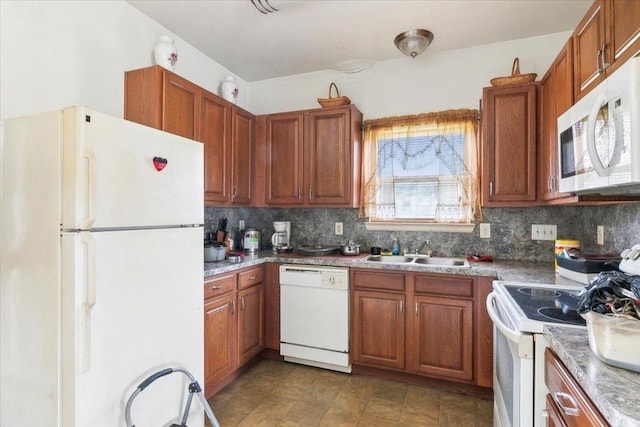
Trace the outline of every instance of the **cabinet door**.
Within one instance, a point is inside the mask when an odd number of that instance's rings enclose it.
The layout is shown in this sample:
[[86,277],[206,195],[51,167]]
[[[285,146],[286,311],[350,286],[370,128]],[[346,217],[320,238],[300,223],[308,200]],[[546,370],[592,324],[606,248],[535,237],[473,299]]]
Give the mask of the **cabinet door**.
[[414,296],[413,333],[408,346],[409,350],[412,354],[412,370],[421,373],[448,379],[469,381],[473,379],[473,304],[471,300],[467,300],[426,296]]
[[531,205],[536,199],[536,83],[522,85],[493,88],[485,88],[483,94],[483,140],[481,148],[482,178],[482,203],[486,206],[522,206]]
[[252,182],[254,170],[254,149],[253,149],[255,117],[251,114],[238,108],[233,108],[233,146],[231,170],[231,202],[234,204],[249,204],[252,200]]
[[573,103],[573,80],[572,41],[570,38],[540,83],[540,113],[539,118],[540,128],[538,149],[539,161],[538,165],[539,171],[538,191],[540,200],[549,201],[574,196],[570,193],[559,193],[558,139],[557,118],[567,110]]
[[610,50],[607,59],[611,63],[606,73],[611,73],[640,50],[640,2],[636,0],[607,0],[607,7],[606,11],[610,28],[608,34]]
[[404,309],[405,299],[404,294],[355,290],[353,294],[352,311],[352,353],[353,362],[366,365],[403,369],[405,365],[405,318]]
[[162,130],[178,135],[195,140],[199,140],[198,136],[199,98],[200,88],[194,84],[172,73],[165,72],[163,79],[163,100],[162,123]]
[[264,347],[265,342],[264,327],[264,288],[263,284],[259,284],[252,287],[238,291],[238,366],[242,365],[260,353]]
[[295,205],[303,203],[302,193],[303,185],[303,113],[286,113],[267,116],[266,159],[266,204],[271,205]]
[[264,283],[265,287],[265,347],[279,352],[280,348],[280,296],[279,273],[279,268],[280,264],[270,262],[265,265],[265,279]]
[[574,83],[576,100],[582,98],[590,89],[594,87],[605,78],[603,62],[605,61],[603,51],[606,47],[605,34],[605,17],[604,4],[605,0],[596,0],[578,25],[573,35],[574,47],[574,71],[575,79]]
[[308,165],[306,169],[308,189],[305,195],[309,204],[316,205],[349,205],[351,201],[351,172],[352,162],[349,120],[350,112],[348,108],[334,110],[319,110],[310,112],[307,124],[307,143],[305,150]]
[[204,190],[205,202],[214,203],[226,203],[229,199],[230,187],[228,178],[231,155],[231,107],[216,95],[203,91],[201,106],[202,118],[201,122],[200,139],[204,144]]
[[205,393],[208,397],[213,391],[217,381],[222,379],[236,368],[236,329],[235,298],[232,294],[218,299],[207,301],[204,306],[204,315],[205,349],[204,353],[205,363]]

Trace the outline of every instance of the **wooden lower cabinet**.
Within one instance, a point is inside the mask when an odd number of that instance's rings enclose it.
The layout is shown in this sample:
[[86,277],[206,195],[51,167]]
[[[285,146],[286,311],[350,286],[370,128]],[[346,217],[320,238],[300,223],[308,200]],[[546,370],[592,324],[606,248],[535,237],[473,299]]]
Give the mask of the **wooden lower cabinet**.
[[261,352],[265,345],[264,322],[264,284],[259,284],[250,288],[242,290],[238,292],[238,361],[239,365],[243,365]]
[[471,300],[426,296],[414,296],[413,333],[411,338],[412,356],[410,370],[433,376],[469,381],[473,380],[473,304]]
[[236,331],[235,298],[232,294],[224,297],[208,301],[204,307],[204,323],[205,337],[204,341],[205,353],[205,389],[221,380],[230,374],[236,366],[235,347],[236,349]]
[[550,426],[581,426],[604,427],[609,425],[593,403],[565,366],[551,349],[547,348],[545,352],[545,382],[549,392],[546,397],[546,407]]
[[483,303],[491,280],[471,276],[413,273],[351,268],[352,306],[352,364],[388,369],[491,388],[492,368],[492,326]]
[[204,322],[205,396],[210,397],[235,378],[242,367],[260,354],[265,344],[264,313],[264,267],[262,265],[206,278],[204,285]]
[[405,299],[404,294],[398,293],[360,290],[355,290],[352,295],[352,332],[352,344],[353,362],[378,366],[400,369],[405,369],[405,317],[404,313]]

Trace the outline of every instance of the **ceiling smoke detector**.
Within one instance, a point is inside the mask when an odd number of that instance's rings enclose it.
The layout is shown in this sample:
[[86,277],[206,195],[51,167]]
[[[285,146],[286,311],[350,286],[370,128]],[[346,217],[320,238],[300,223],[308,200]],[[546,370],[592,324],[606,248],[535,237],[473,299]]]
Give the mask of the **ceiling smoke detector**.
[[417,29],[404,32],[395,37],[394,42],[397,48],[404,54],[413,58],[425,51],[426,49],[431,43],[434,37],[433,33],[427,30],[421,29]]

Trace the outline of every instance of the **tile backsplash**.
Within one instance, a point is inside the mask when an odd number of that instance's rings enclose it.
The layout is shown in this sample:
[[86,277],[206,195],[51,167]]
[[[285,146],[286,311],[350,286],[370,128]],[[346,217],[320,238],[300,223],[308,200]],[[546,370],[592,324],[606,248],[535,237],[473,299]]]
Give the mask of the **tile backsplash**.
[[[491,239],[480,239],[478,226],[470,233],[416,232],[367,231],[365,221],[358,217],[358,209],[242,208],[205,207],[205,232],[215,231],[220,217],[226,217],[231,231],[236,231],[240,219],[245,221],[245,227],[263,230],[263,241],[268,243],[273,232],[272,221],[291,221],[292,243],[294,247],[306,244],[342,244],[349,240],[361,245],[361,250],[367,251],[372,245],[389,249],[393,237],[397,237],[402,249],[419,246],[424,240],[430,240],[433,254],[437,256],[463,256],[474,253],[493,255],[494,259],[537,261],[553,261],[554,241],[531,241],[531,224],[556,224],[558,239],[575,239],[581,241],[583,250],[598,252],[617,252],[640,242],[640,203],[596,206],[554,206],[519,208],[483,208],[483,222],[491,223]],[[604,225],[604,246],[596,245],[596,225]],[[343,222],[344,236],[336,236],[334,232],[334,222]]]

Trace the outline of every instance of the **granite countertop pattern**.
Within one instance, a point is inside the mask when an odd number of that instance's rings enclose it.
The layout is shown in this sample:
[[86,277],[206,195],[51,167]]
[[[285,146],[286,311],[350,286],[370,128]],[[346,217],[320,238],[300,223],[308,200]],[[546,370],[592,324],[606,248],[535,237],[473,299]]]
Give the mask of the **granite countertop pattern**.
[[463,275],[492,277],[498,280],[532,283],[542,283],[564,285],[580,285],[577,282],[560,277],[554,273],[554,265],[550,263],[515,261],[502,261],[470,263],[472,267],[456,267],[404,264],[377,263],[364,260],[369,254],[362,254],[354,256],[343,256],[338,254],[313,257],[294,254],[275,254],[271,251],[262,251],[258,253],[245,255],[244,262],[234,263],[227,261],[204,263],[204,276],[206,277],[268,262],[343,267],[354,267],[390,270]]
[[570,328],[559,326],[546,326],[544,333],[550,343],[550,346],[562,361],[586,393],[599,409],[602,414],[611,425],[617,427],[640,426],[640,373],[638,373],[609,365],[600,361],[590,349],[587,330],[580,328]]

